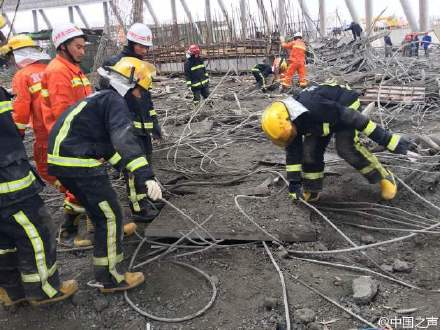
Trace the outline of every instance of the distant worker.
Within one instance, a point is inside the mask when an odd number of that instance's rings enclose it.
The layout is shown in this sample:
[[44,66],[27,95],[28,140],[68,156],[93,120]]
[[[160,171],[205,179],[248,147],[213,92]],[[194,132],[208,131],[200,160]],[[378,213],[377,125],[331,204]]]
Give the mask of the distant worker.
[[423,46],[424,52],[426,57],[429,57],[430,46],[432,42],[432,37],[428,34],[430,33],[426,32],[423,37],[421,42],[422,48]]
[[411,56],[414,56],[418,58],[419,54],[419,44],[420,44],[418,35],[417,33],[413,33],[412,35],[411,46]]
[[99,67],[98,73],[109,80],[108,88],[95,93],[72,106],[59,117],[50,134],[48,151],[49,173],[57,177],[66,188],[73,192],[88,213],[95,228],[95,235],[93,261],[95,272],[96,285],[102,293],[108,293],[127,290],[139,285],[145,280],[142,272],[120,274],[120,264],[123,260],[122,245],[122,226],[123,214],[118,197],[112,186],[103,163],[107,161],[114,166],[123,166],[133,175],[134,183],[139,191],[143,190],[152,200],[158,200],[162,198],[161,188],[155,180],[153,172],[135,135],[128,105],[134,99],[142,98],[142,89],[151,84],[150,70],[142,60],[130,57],[125,57],[107,70]]
[[[64,112],[70,106],[92,93],[92,88],[88,79],[81,69],[79,65],[85,54],[86,37],[82,30],[70,23],[66,23],[55,27],[52,32],[52,41],[57,52],[56,56],[48,65],[44,72],[42,80],[41,101],[41,105],[45,126],[48,133],[50,133],[52,127],[56,121]],[[61,230],[61,237],[64,244],[71,245],[72,240],[75,247],[89,246],[93,243],[89,238],[78,234],[78,225],[85,212],[83,208],[72,193],[59,186],[59,182],[50,182],[58,186],[58,187],[65,195],[64,206],[65,220]],[[88,231],[93,232],[92,227]]]
[[12,80],[12,90],[15,97],[13,104],[13,117],[21,136],[24,137],[26,127],[30,124],[33,130],[34,139],[33,150],[33,157],[39,174],[46,182],[54,184],[56,178],[49,176],[47,170],[47,153],[48,133],[44,124],[41,106],[41,79],[44,71],[50,59],[49,55],[42,51],[29,35],[16,35],[9,40],[8,45],[10,52],[13,56],[15,64],[18,69]]
[[185,54],[187,59],[184,65],[184,70],[187,86],[192,91],[193,95],[193,99],[194,105],[198,105],[202,96],[206,99],[209,95],[209,76],[206,70],[203,58],[200,56],[201,52],[198,45],[191,45]]
[[387,36],[384,36],[384,45],[385,57],[391,57],[392,55],[392,47],[393,45],[391,39],[389,35],[385,35]]
[[292,41],[286,43],[284,37],[280,38],[281,42],[281,46],[285,49],[289,51],[289,66],[284,79],[282,83],[284,90],[292,86],[293,75],[297,72],[299,77],[299,83],[300,87],[307,87],[306,70],[306,46],[302,38],[301,32],[296,32]]
[[371,139],[396,154],[406,154],[409,144],[405,139],[396,134],[392,134],[370,120],[359,112],[360,103],[356,92],[332,83],[309,87],[302,91],[296,98],[292,97],[272,103],[264,112],[262,116],[262,127],[267,136],[277,145],[286,148],[286,162],[287,178],[289,182],[289,194],[293,201],[303,197],[306,201],[317,201],[323,186],[324,170],[324,152],[334,132],[336,139],[336,149],[339,155],[362,174],[371,183],[380,183],[382,199],[389,200],[395,198],[397,187],[392,173],[383,167],[376,157],[367,150],[359,141],[358,132],[362,132]]
[[356,40],[357,40],[357,38],[361,39],[361,35],[363,31],[363,30],[360,25],[356,22],[351,22],[351,23],[344,31],[352,30],[353,39]]
[[[151,85],[149,86],[142,86],[142,97],[128,105],[133,123],[134,129],[134,133],[137,137],[140,144],[149,163],[152,164],[152,159],[153,147],[151,135],[156,139],[162,139],[162,134],[161,129],[153,103],[150,91]],[[149,27],[144,24],[138,23],[134,23],[129,29],[127,33],[127,44],[120,53],[104,61],[103,67],[107,67],[114,66],[122,57],[132,57],[144,60],[149,50],[153,45],[153,36]],[[133,216],[136,221],[145,222],[150,222],[158,215],[159,210],[164,204],[155,203],[148,199],[145,195],[137,191],[132,177],[127,170],[123,170],[126,183],[127,194],[129,198],[131,211]],[[149,67],[152,75],[155,70],[154,66],[150,65]],[[105,78],[101,78],[101,82],[105,81]]]
[[270,62],[266,59],[264,59],[262,63],[257,64],[253,67],[251,71],[254,77],[255,77],[256,83],[257,88],[263,90],[261,91],[266,92],[267,88],[271,83],[269,82],[268,84],[268,79],[270,75],[273,75],[272,66],[267,63]]
[[44,204],[38,193],[42,191],[43,185],[37,174],[35,174],[28,160],[22,140],[12,118],[12,106],[9,95],[4,89],[0,87],[0,139],[2,143],[0,157],[0,304],[7,306],[15,305],[26,301],[36,306],[63,300],[74,294],[79,289],[76,280],[69,280],[60,283],[56,260],[56,245],[54,225]]

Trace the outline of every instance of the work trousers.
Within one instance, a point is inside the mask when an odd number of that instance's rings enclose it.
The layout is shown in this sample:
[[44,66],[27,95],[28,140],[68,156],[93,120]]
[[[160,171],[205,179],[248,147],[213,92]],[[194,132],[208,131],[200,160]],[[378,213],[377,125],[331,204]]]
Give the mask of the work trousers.
[[293,77],[296,72],[298,73],[299,79],[299,84],[302,88],[307,86],[307,82],[306,77],[307,72],[306,68],[305,63],[299,62],[291,62],[285,75],[285,76],[284,80],[282,84],[287,87],[290,87],[292,84]]
[[[126,185],[126,189],[130,204],[130,208],[132,212],[137,213],[143,210],[147,209],[148,204],[147,189],[145,184],[140,185],[136,185],[135,179],[133,174],[124,168],[123,173],[125,180]],[[152,153],[153,149],[150,135],[140,136],[140,134],[137,138],[147,160],[151,167],[152,164]]]
[[99,282],[107,286],[112,286],[121,282],[124,278],[122,274],[118,271],[119,263],[123,260],[122,247],[122,211],[116,193],[113,189],[107,174],[102,176],[84,177],[59,177],[60,182],[76,196],[80,203],[84,206],[89,217],[95,226],[94,239],[94,254],[93,261],[95,273],[95,279]]
[[38,173],[42,179],[53,186],[57,180],[55,177],[48,174],[47,154],[47,150],[48,140],[43,140],[41,141],[36,138],[33,146],[34,160],[36,164],[36,168]]
[[193,100],[194,104],[198,104],[200,102],[201,98],[202,95],[204,99],[208,98],[209,94],[210,94],[209,90],[209,86],[210,85],[206,84],[200,87],[192,88],[193,96]]
[[37,194],[32,197],[6,208],[0,209],[0,285],[8,294],[12,301],[25,297],[32,300],[48,299],[54,297],[58,292],[60,285],[56,261],[56,252],[55,227],[46,209],[42,200]]
[[[335,133],[336,148],[338,155],[346,161],[357,170],[371,183],[376,183],[389,174],[376,157],[361,144],[358,137],[358,132],[353,129],[347,129]],[[324,154],[327,146],[331,139],[332,134],[325,136],[306,136],[304,140],[303,151],[302,179],[304,190],[308,192],[317,192],[321,191],[323,186],[324,170],[325,165],[324,160]]]
[[[358,136],[358,132],[361,132],[380,145],[385,147],[392,152],[399,154],[406,154],[409,147],[408,141],[395,134],[393,134],[376,124],[357,111],[347,108],[341,108],[338,123],[334,125],[333,131],[335,132],[336,144],[336,149],[339,156],[345,160],[362,174],[371,183],[376,183],[390,174],[381,164],[378,159],[365,148],[360,142]],[[306,136],[304,140],[303,151],[303,161],[302,171],[304,191],[319,192],[322,188],[322,183],[324,176],[324,152],[331,138],[331,134],[324,136]]]

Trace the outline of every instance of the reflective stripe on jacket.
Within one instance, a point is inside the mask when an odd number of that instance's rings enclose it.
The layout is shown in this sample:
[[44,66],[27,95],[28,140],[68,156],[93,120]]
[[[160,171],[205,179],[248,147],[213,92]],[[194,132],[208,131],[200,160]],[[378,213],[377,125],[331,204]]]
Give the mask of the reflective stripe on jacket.
[[41,79],[44,71],[48,64],[40,63],[33,63],[16,72],[12,81],[12,88],[13,92],[16,96],[13,102],[13,117],[18,129],[23,131],[30,122],[33,129],[34,135],[37,143],[47,143],[48,135],[46,128],[44,124],[41,106],[41,88],[42,90]]
[[42,107],[44,122],[49,133],[55,122],[66,109],[91,93],[92,89],[89,80],[81,70],[79,66],[70,62],[59,55],[57,55],[49,64],[44,72],[42,80]]

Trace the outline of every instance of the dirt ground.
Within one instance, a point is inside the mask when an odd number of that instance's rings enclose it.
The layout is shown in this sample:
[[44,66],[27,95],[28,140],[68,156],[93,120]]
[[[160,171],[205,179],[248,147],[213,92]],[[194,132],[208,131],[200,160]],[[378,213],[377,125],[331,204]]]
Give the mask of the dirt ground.
[[[197,272],[173,261],[179,261],[198,268],[210,276],[218,291],[213,305],[202,315],[187,321],[172,323],[156,321],[142,316],[129,306],[122,294],[104,296],[86,285],[93,277],[90,251],[58,252],[60,275],[62,279],[76,278],[80,284],[80,291],[73,299],[42,308],[20,307],[0,310],[0,329],[285,329],[285,313],[280,278],[261,242],[221,242],[208,250],[201,240],[184,243],[190,248],[179,248],[167,257],[138,268],[146,277],[145,283],[129,293],[129,297],[138,307],[151,314],[166,318],[176,318],[197,312],[209,302],[213,291],[209,282]],[[235,229],[257,227],[239,212],[234,200],[235,196],[271,178],[266,199],[248,199],[240,201],[240,205],[262,228],[275,233],[280,219],[292,219],[299,215],[308,217],[317,240],[313,242],[286,244],[286,248],[293,250],[321,251],[350,247],[316,212],[301,204],[292,205],[281,181],[275,182],[276,175],[265,172],[254,173],[232,184],[221,184],[258,169],[267,169],[284,173],[283,150],[272,147],[263,137],[258,124],[258,113],[281,94],[249,90],[253,83],[251,77],[227,77],[213,95],[213,108],[207,107],[193,119],[196,123],[206,118],[213,121],[212,127],[183,141],[174,160],[176,140],[193,109],[182,78],[167,79],[156,84],[154,102],[168,138],[155,145],[154,166],[158,178],[167,187],[166,198],[200,223],[212,215],[210,223],[227,224],[235,223]],[[378,294],[366,305],[355,304],[351,282],[357,277],[368,274],[347,269],[321,265],[285,256],[276,244],[268,240],[270,250],[283,273],[287,290],[292,329],[359,329],[368,327],[297,281],[296,277],[375,325],[381,320],[424,319],[424,327],[430,318],[440,318],[440,294],[429,290],[440,290],[440,243],[436,234],[422,234],[404,241],[368,249],[366,253],[378,264],[391,266],[396,259],[407,262],[411,268],[404,272],[392,272],[393,276],[421,288],[411,289],[377,276],[372,276],[379,284]],[[416,215],[436,221],[439,211],[431,207],[401,186],[398,197],[392,202],[380,202],[379,187],[370,185],[343,161],[333,158],[326,170],[325,189],[321,201],[316,206],[358,245],[367,244],[364,236],[369,235],[369,243],[391,239],[409,233],[361,228],[352,225],[363,225],[381,228],[413,228],[387,221],[380,217],[404,220],[421,220]],[[422,173],[409,183],[420,195],[439,206],[438,183],[438,166],[432,166],[429,173]],[[369,259],[357,252],[305,257],[337,264],[362,267],[380,272]],[[49,187],[42,193],[57,225],[62,221],[62,196]],[[160,252],[156,243],[143,245],[134,264],[141,262]],[[398,120],[393,122],[392,129],[408,134],[413,127],[403,112]],[[127,268],[139,240],[136,236],[125,240],[125,264]],[[397,160],[383,157],[399,177],[406,178],[413,170],[397,167],[403,164]],[[114,184],[129,217],[123,182],[113,171]],[[315,322],[302,322],[297,312],[306,308],[313,311]],[[434,118],[427,115],[422,123],[425,131],[436,131]],[[187,221],[167,205],[160,214]],[[352,211],[364,211],[364,214],[327,210],[342,207]],[[216,185],[184,184],[192,181],[216,182]],[[212,91],[222,77],[213,77],[211,85]],[[171,256],[192,251],[196,253],[176,258]],[[286,231],[295,231],[295,223],[293,219]],[[382,205],[396,207],[385,214]],[[206,137],[226,133],[214,141]],[[142,237],[145,225],[140,224],[138,232]],[[164,85],[171,86],[171,94],[166,94]],[[246,120],[241,128],[226,132]],[[372,203],[369,209],[361,202]],[[437,325],[428,329],[440,328],[440,319]],[[32,138],[28,134],[27,147]],[[349,201],[353,204],[336,204]],[[334,153],[331,145],[328,153]]]

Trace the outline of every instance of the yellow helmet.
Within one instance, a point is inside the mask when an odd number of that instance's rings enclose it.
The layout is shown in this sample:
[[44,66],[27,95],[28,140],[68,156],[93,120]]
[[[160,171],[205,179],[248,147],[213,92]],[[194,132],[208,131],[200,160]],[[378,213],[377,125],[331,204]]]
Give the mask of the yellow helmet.
[[5,27],[6,24],[6,20],[3,13],[1,14],[0,15],[0,28],[1,30],[4,26]]
[[272,141],[275,144],[282,147],[285,147],[296,137],[297,133],[296,126],[291,122],[289,114],[287,109],[283,102],[274,102],[268,107],[264,110],[261,121],[262,128],[265,133]]
[[14,51],[22,48],[31,47],[38,47],[38,45],[33,41],[31,37],[27,35],[21,34],[22,35],[18,35],[11,37],[7,44],[11,51]]
[[147,90],[151,88],[152,82],[152,78],[156,73],[155,66],[147,62],[134,57],[122,57],[114,66],[110,67],[111,70],[118,73],[126,78],[131,82],[136,82],[136,84]]

